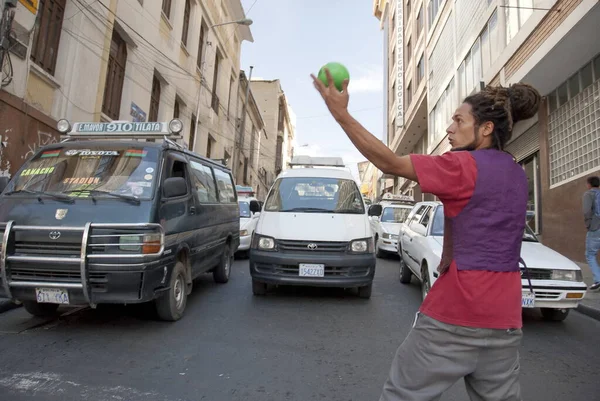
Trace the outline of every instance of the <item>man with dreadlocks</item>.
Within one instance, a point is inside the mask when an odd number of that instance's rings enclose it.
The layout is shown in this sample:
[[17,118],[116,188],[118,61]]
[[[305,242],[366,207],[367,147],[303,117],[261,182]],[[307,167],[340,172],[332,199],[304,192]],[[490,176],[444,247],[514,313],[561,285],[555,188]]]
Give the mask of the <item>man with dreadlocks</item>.
[[517,84],[508,87],[490,87],[466,98],[454,114],[447,131],[452,151],[440,156],[420,155],[398,156],[357,122],[347,111],[349,99],[346,81],[341,92],[335,88],[331,75],[327,72],[327,86],[313,76],[314,85],[323,98],[330,112],[360,152],[381,171],[419,182],[423,192],[435,194],[444,204],[445,226],[444,243],[438,278],[423,302],[410,332],[398,349],[379,401],[423,401],[436,400],[459,379],[464,378],[470,400],[501,401],[520,401],[518,349],[522,338],[522,290],[519,263],[522,237],[526,222],[528,184],[524,171],[503,148],[511,137],[514,122],[535,116],[540,102],[540,94],[529,85]]

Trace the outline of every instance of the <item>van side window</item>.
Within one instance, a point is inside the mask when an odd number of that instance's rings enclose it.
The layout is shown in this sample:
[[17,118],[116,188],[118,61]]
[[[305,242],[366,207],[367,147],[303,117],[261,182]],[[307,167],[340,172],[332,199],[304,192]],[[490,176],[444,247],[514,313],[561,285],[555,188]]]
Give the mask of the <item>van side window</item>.
[[186,169],[185,164],[184,162],[175,160],[171,171],[169,175],[170,178],[175,177],[179,177],[186,178],[186,174],[185,173]]
[[235,193],[233,182],[231,175],[218,169],[214,169],[214,173],[216,178],[218,190],[219,190],[219,201],[222,203],[232,203],[237,202],[236,191]]
[[202,203],[214,203],[218,202],[214,176],[211,168],[195,161],[191,160],[190,163],[192,175],[191,179],[193,188],[197,193],[199,201]]

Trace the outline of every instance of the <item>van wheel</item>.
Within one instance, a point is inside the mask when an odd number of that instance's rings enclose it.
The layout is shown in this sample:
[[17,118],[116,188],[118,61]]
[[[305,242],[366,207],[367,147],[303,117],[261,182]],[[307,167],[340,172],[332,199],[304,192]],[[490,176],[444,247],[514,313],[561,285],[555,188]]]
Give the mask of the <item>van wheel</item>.
[[254,295],[257,296],[265,295],[267,291],[267,285],[268,284],[257,281],[254,279],[252,279],[252,290]]
[[47,317],[54,316],[57,312],[59,305],[57,304],[42,303],[38,303],[35,301],[23,301],[23,305],[27,312],[34,316],[41,317]]
[[369,284],[369,285],[361,287],[358,288],[358,296],[361,298],[368,299],[371,297],[372,291],[372,283]]
[[565,320],[569,313],[569,309],[561,309],[545,308],[541,308],[541,312],[544,319],[550,321],[555,321],[559,322]]
[[221,257],[221,260],[217,268],[214,269],[213,274],[213,278],[216,283],[227,283],[229,280],[231,269],[233,263],[234,255],[229,244],[226,244],[225,248]]
[[186,278],[185,269],[183,264],[181,261],[177,261],[173,270],[169,284],[169,290],[164,293],[155,301],[157,313],[161,320],[170,321],[175,321],[180,319],[183,315],[187,303]]
[[411,270],[409,269],[407,265],[404,261],[401,255],[400,257],[400,282],[404,284],[407,284],[411,282],[412,274]]

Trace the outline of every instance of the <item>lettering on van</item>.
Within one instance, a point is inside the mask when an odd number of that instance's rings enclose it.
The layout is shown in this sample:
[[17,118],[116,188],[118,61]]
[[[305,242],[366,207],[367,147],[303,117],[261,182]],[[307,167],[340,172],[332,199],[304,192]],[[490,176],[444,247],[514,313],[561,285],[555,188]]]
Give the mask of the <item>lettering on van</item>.
[[78,149],[72,149],[65,152],[66,157],[67,156],[118,156],[120,152],[116,151],[100,150]]
[[81,123],[76,127],[76,131],[81,133],[90,132],[159,132],[163,131],[163,124],[156,122],[122,122],[116,123]]
[[74,177],[70,178],[67,178],[63,180],[63,184],[75,185],[86,184],[99,184],[100,182],[100,178],[98,177]]
[[53,172],[55,168],[56,167],[47,167],[45,168],[38,168],[26,169],[22,171],[21,176],[29,176],[40,175],[49,174]]

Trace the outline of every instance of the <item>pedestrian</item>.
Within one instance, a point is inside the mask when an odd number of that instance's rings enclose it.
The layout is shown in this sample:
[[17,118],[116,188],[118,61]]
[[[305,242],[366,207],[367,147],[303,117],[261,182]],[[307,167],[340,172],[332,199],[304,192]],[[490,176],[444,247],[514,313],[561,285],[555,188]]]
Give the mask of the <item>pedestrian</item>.
[[379,401],[421,401],[436,400],[457,381],[463,377],[470,400],[501,401],[521,401],[518,376],[520,370],[518,349],[522,339],[522,289],[519,263],[522,238],[525,227],[528,196],[528,183],[524,171],[503,148],[511,137],[514,122],[535,116],[541,99],[539,92],[527,84],[516,84],[509,87],[489,87],[466,98],[454,114],[447,131],[452,151],[439,156],[419,155],[398,156],[364,128],[348,111],[348,81],[344,81],[342,92],[335,90],[331,76],[327,71],[328,87],[312,76],[315,85],[333,116],[360,152],[384,173],[402,177],[418,182],[423,192],[437,196],[444,205],[445,227],[444,243],[438,278],[423,302],[408,335],[397,351]]
[[592,176],[587,179],[588,190],[583,194],[583,211],[585,223],[587,229],[586,242],[586,258],[593,275],[594,282],[589,288],[589,290],[596,290],[600,289],[600,266],[597,257],[600,250],[600,177],[596,176]]

